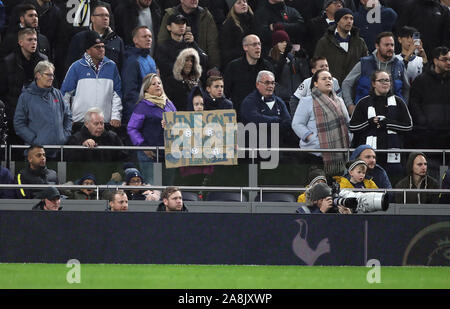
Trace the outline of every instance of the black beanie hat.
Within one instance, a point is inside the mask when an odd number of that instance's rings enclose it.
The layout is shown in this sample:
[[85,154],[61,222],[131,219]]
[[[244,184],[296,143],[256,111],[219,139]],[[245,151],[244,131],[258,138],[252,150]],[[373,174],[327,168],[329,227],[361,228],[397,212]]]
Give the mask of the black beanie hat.
[[338,23],[341,18],[346,15],[349,14],[353,16],[354,16],[352,11],[350,9],[346,8],[340,8],[335,14],[335,23]]

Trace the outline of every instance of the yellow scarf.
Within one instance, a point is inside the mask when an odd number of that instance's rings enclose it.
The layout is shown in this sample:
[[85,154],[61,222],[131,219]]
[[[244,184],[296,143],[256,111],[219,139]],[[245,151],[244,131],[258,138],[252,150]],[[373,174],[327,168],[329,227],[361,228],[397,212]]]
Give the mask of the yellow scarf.
[[155,96],[150,94],[146,92],[144,96],[144,99],[153,103],[160,108],[164,110],[167,98],[165,94],[164,93],[160,96]]

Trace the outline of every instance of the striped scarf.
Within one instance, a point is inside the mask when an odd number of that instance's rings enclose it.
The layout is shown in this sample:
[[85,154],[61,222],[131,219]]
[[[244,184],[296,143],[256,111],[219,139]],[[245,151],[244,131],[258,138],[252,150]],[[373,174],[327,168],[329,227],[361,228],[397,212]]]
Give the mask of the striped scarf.
[[[316,88],[312,89],[313,107],[315,117],[318,136],[320,147],[322,149],[345,148],[349,148],[349,137],[348,133],[347,122],[341,110],[334,92],[331,97],[325,95]],[[345,168],[345,153],[323,153],[324,170],[327,175],[341,175]]]

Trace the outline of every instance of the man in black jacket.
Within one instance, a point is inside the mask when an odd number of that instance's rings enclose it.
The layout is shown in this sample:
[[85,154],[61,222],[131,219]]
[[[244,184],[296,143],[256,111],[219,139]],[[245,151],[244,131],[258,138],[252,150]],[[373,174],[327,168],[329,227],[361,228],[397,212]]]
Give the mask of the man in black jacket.
[[[17,175],[17,184],[58,184],[58,180],[57,175],[55,171],[47,168],[46,163],[46,156],[44,148],[40,145],[31,145],[28,150],[27,157],[28,163]],[[18,189],[18,197],[28,199],[36,197],[36,194],[41,190],[35,189],[24,189],[20,188],[22,189]]]
[[59,191],[54,187],[50,187],[40,192],[36,197],[40,198],[41,200],[40,202],[33,206],[32,210],[58,211],[62,209],[60,205],[61,201],[61,197]]
[[162,196],[162,203],[160,203],[157,209],[158,212],[188,212],[188,211],[183,202],[182,194],[178,187],[168,187],[163,191]]
[[102,111],[98,108],[93,107],[87,111],[84,118],[84,124],[80,131],[79,131],[70,137],[67,143],[69,145],[81,145],[91,149],[81,150],[73,150],[69,151],[65,159],[69,161],[98,162],[103,162],[124,160],[127,156],[125,152],[121,150],[92,150],[97,146],[123,146],[123,143],[117,134],[111,130],[105,130],[104,123],[104,117]]

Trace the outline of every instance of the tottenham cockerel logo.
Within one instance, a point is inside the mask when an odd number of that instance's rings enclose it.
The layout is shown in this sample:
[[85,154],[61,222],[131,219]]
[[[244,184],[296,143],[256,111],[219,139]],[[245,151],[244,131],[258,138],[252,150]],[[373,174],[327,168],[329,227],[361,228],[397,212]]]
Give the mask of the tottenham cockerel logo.
[[314,265],[317,259],[322,255],[330,252],[330,245],[327,237],[321,240],[315,249],[312,249],[309,244],[307,239],[308,237],[308,225],[306,221],[302,219],[298,219],[294,221],[296,221],[300,226],[299,232],[295,237],[292,243],[292,249],[296,256],[306,263],[306,265]]

